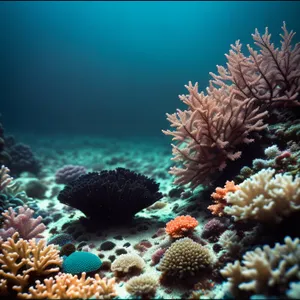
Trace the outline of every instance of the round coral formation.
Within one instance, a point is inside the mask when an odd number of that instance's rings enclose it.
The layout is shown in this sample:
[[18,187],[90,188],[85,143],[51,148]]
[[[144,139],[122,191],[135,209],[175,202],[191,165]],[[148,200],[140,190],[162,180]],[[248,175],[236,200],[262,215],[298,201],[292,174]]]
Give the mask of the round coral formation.
[[147,274],[143,274],[143,275],[133,277],[126,283],[125,287],[127,292],[134,296],[141,297],[150,296],[154,296],[159,285],[158,280],[151,275]]
[[138,255],[134,253],[131,253],[127,254],[123,254],[119,256],[119,257],[115,259],[111,266],[111,270],[116,273],[119,274],[125,273],[129,273],[133,271],[141,271],[145,267],[145,263],[143,259]]
[[76,251],[71,254],[64,259],[62,268],[65,273],[69,273],[73,275],[79,274],[83,272],[91,272],[96,271],[101,267],[102,263],[102,262],[98,256],[92,253],[88,252],[84,252]]
[[187,235],[198,225],[198,221],[194,218],[189,215],[185,215],[187,216],[179,216],[167,223],[165,229],[167,234],[168,234],[173,238],[179,238]]
[[83,175],[65,186],[58,196],[58,199],[65,204],[81,210],[91,220],[97,223],[116,223],[127,222],[131,220],[137,212],[149,206],[161,198],[162,194],[158,192],[159,186],[154,180],[142,175],[123,168],[118,168],[115,170],[104,170],[99,173],[93,172]]
[[85,167],[84,166],[70,165],[65,165],[65,166],[57,170],[56,174],[55,175],[55,179],[56,183],[61,184],[67,184],[78,178],[82,175],[86,174],[87,171]]
[[203,270],[211,265],[213,261],[213,257],[209,249],[195,242],[189,238],[183,238],[176,241],[168,248],[163,257],[159,266],[159,268],[163,273],[163,275],[170,277],[177,277],[181,278],[186,277],[191,277],[196,275]]

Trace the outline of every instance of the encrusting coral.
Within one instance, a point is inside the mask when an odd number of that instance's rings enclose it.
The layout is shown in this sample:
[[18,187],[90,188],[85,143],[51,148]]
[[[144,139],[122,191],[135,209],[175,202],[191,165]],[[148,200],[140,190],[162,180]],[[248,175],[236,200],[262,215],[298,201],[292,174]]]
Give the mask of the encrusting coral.
[[239,186],[240,189],[235,192],[226,194],[226,200],[228,204],[224,209],[224,212],[229,215],[233,216],[234,220],[251,219],[263,222],[281,222],[283,218],[287,217],[293,212],[300,210],[300,176],[294,179],[292,175],[280,174],[276,174],[274,178],[275,169],[264,169],[242,182]]
[[7,241],[1,242],[0,247],[1,250],[0,255],[0,273],[1,287],[0,289],[2,294],[10,294],[15,292],[20,293],[24,292],[30,282],[37,276],[47,276],[59,272],[60,268],[62,264],[62,260],[59,255],[59,252],[53,244],[46,246],[46,241],[42,239],[37,242],[35,238],[28,241],[21,238],[19,240],[19,235],[16,231],[13,236],[7,239]]

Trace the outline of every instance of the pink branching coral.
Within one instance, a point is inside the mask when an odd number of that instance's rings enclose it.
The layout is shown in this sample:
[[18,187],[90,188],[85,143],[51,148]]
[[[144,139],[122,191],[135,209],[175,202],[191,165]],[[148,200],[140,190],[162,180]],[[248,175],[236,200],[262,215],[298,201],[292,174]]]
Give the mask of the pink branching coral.
[[13,208],[9,207],[8,210],[1,214],[5,217],[3,229],[0,229],[0,237],[5,240],[14,233],[18,232],[21,238],[28,240],[34,238],[39,238],[44,237],[40,234],[47,228],[43,223],[41,223],[43,217],[39,216],[37,218],[33,218],[34,211],[26,206],[24,206],[19,208],[18,213],[13,210]]
[[198,82],[193,86],[191,82],[185,86],[189,92],[189,95],[178,96],[189,108],[183,111],[179,110],[173,114],[167,114],[167,119],[171,122],[171,127],[176,127],[175,131],[163,130],[164,134],[173,136],[173,140],[177,141],[177,145],[173,145],[173,160],[182,163],[182,167],[175,166],[170,169],[170,173],[176,176],[175,184],[190,184],[192,188],[209,181],[211,175],[225,168],[228,160],[236,160],[241,156],[241,152],[236,149],[241,145],[255,141],[248,136],[254,132],[258,132],[267,127],[263,120],[268,114],[268,108],[279,105],[286,106],[299,106],[300,76],[300,46],[299,42],[292,48],[291,41],[295,34],[293,31],[288,32],[284,23],[282,27],[283,31],[280,49],[275,47],[270,41],[270,35],[267,28],[262,37],[257,30],[253,36],[254,42],[261,50],[257,51],[247,45],[250,56],[246,56],[241,52],[242,44],[237,40],[227,55],[227,68],[218,65],[218,74],[210,73],[213,78],[210,82],[205,95],[203,91],[198,94]]
[[10,170],[8,168],[3,165],[2,165],[0,169],[0,191],[4,190],[12,181],[13,179],[9,174]]

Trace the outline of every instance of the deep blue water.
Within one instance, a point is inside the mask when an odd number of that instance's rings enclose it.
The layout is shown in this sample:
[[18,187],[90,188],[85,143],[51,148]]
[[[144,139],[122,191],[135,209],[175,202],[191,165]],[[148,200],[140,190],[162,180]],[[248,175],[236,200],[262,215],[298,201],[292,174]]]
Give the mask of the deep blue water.
[[285,20],[288,28],[298,32],[295,39],[300,41],[300,2],[279,1],[275,2],[214,1],[210,2],[144,2],[140,1],[118,2],[56,2],[52,1],[38,2],[12,2],[0,2],[1,106],[2,121],[8,131],[21,131],[47,133],[93,134],[127,136],[133,135],[146,136],[162,135],[161,130],[170,128],[165,116],[166,112],[173,113],[177,108],[185,108],[178,98],[178,94],[185,93],[184,85],[190,81],[198,81],[202,90],[208,85],[209,71],[216,71],[216,65],[225,63],[224,54],[229,51],[230,44],[239,38],[244,45],[251,42],[251,35],[257,27],[261,33],[267,25],[277,46],[282,24]]

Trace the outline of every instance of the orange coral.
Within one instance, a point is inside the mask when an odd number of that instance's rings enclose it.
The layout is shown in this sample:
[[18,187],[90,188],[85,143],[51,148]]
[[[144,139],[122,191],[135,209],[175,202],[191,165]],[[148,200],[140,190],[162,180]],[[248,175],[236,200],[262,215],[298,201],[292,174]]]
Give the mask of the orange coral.
[[168,234],[173,238],[179,238],[185,236],[190,232],[198,225],[198,221],[194,218],[189,215],[185,215],[187,216],[179,216],[177,217],[173,220],[169,221],[166,225],[165,231]]
[[46,240],[41,239],[41,240],[32,239],[28,241],[18,237],[20,233],[16,232],[13,236],[7,239],[7,241],[0,243],[0,295],[10,294],[14,291],[20,293],[26,289],[35,276],[47,276],[58,272],[62,263],[62,260],[59,255],[59,251],[54,244],[46,245]]
[[79,279],[77,275],[74,276],[70,274],[60,273],[54,277],[50,277],[49,279],[44,279],[44,283],[39,282],[41,281],[36,281],[36,288],[30,287],[29,289],[29,293],[23,293],[19,295],[19,298],[24,299],[91,299],[111,299],[117,296],[115,289],[115,278],[108,279],[106,278],[100,278],[99,274],[95,274],[94,278],[90,277],[86,277],[86,273],[84,271]]
[[224,208],[227,204],[225,197],[228,192],[234,192],[238,190],[239,189],[239,185],[235,185],[234,181],[226,181],[224,188],[217,187],[215,192],[211,194],[211,196],[214,200],[214,202],[215,204],[208,206],[208,208],[212,213],[214,215],[218,215],[219,217],[223,215],[224,215]]

